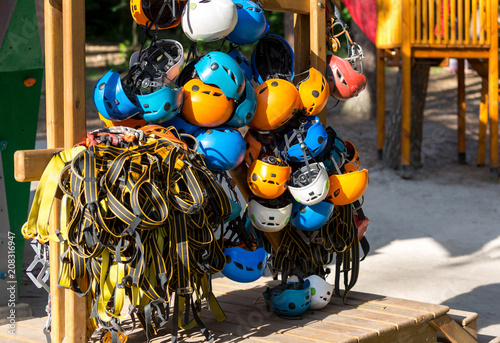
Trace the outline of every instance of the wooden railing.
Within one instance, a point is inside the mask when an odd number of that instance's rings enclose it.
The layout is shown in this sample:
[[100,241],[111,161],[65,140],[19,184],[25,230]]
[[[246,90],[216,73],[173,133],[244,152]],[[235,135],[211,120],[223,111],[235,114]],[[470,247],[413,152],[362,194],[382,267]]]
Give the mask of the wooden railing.
[[497,25],[491,22],[491,11],[494,6],[498,6],[498,1],[494,0],[404,0],[405,4],[400,0],[377,0],[378,11],[377,24],[377,48],[390,48],[402,46],[402,12],[406,7],[410,12],[410,28],[411,46],[422,46],[429,45],[433,47],[441,46],[454,47],[464,46],[469,48],[480,47],[490,44],[491,25]]
[[411,44],[414,45],[428,44],[433,45],[459,45],[473,48],[484,45],[489,45],[490,39],[489,35],[491,22],[489,12],[493,4],[494,0],[410,0],[411,21]]

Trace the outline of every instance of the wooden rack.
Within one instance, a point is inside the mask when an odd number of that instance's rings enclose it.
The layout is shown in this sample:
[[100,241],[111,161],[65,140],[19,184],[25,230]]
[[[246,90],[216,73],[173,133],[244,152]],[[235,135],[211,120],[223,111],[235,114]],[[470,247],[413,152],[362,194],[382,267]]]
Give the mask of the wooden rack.
[[[45,28],[46,123],[47,129],[47,149],[41,150],[17,151],[15,158],[15,177],[18,182],[38,181],[53,153],[64,148],[70,148],[85,137],[86,129],[85,86],[85,0],[45,0],[44,8]],[[295,55],[296,71],[306,71],[310,66],[324,71],[326,67],[326,55],[325,36],[326,32],[325,5],[321,0],[261,0],[264,10],[294,13]],[[52,338],[54,342],[74,343],[87,341],[85,321],[88,316],[86,309],[86,298],[78,298],[73,291],[52,287]],[[59,244],[50,242],[51,280],[58,280],[59,258]],[[241,169],[233,170],[233,176],[244,196],[248,195],[246,180],[246,171]],[[52,232],[59,229],[59,219],[53,216],[50,224]],[[319,116],[322,122],[326,122],[326,109]],[[56,200],[52,211],[56,214],[59,205]],[[276,244],[278,238],[269,237]],[[339,6],[341,1],[334,1]]]

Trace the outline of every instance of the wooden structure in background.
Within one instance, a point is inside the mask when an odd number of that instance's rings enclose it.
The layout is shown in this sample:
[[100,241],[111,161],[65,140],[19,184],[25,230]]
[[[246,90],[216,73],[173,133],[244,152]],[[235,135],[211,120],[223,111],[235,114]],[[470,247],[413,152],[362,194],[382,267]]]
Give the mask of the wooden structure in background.
[[[47,135],[48,149],[42,150],[20,151],[16,152],[16,180],[22,182],[38,180],[56,149],[70,148],[77,142],[82,140],[86,131],[84,50],[85,42],[85,11],[84,0],[65,0],[61,2],[50,0],[45,0],[45,9],[47,124]],[[392,305],[384,304],[385,297],[373,298],[373,295],[360,295],[367,299],[360,299],[361,303],[381,300],[383,305],[368,305],[382,308],[391,307],[395,312],[408,311],[416,315],[411,319],[405,318],[404,328],[411,330],[399,331],[404,327],[400,324],[382,326],[383,321],[376,320],[371,324],[379,327],[366,330],[358,341],[371,342],[393,342],[395,338],[402,339],[411,338],[415,342],[422,338],[423,322],[433,326],[432,330],[425,329],[425,335],[432,338],[439,332],[454,341],[467,342],[477,342],[473,334],[467,334],[465,330],[448,317],[448,307],[429,304],[414,305],[411,301],[394,300],[400,304]],[[261,0],[264,9],[289,12],[294,12],[296,69],[302,72],[311,66],[325,71],[326,63],[325,30],[325,6],[320,0]],[[78,298],[73,291],[52,287],[52,341],[58,343],[84,343],[88,341],[86,334],[86,298]],[[347,342],[353,342],[351,324],[344,327],[345,334],[334,333],[340,329],[335,325],[324,324],[328,327],[319,331],[323,338],[344,336]],[[232,175],[244,197],[248,197],[249,192],[246,181],[246,170],[242,166],[232,170]],[[59,262],[56,244],[51,244],[51,280],[57,280],[58,266]],[[216,327],[228,336],[239,335],[238,328],[229,322],[220,324]],[[59,220],[52,217],[51,228],[53,232],[59,229]],[[282,332],[267,333],[269,341],[274,341]],[[279,243],[279,236],[269,236],[271,244],[276,247]],[[225,280],[217,289],[231,287],[231,281]],[[249,298],[242,297],[239,306],[250,306],[244,300]],[[322,122],[326,121],[326,110],[319,115]],[[334,311],[353,310],[336,306]],[[233,294],[245,292],[238,283],[239,291]],[[309,332],[309,325],[300,332]],[[288,342],[292,335],[282,338]],[[296,324],[286,321],[291,328]],[[371,316],[383,316],[382,312]],[[428,308],[438,309],[435,313]],[[433,322],[441,319],[442,324]],[[207,321],[210,329],[212,321]],[[425,312],[425,321],[421,315]],[[363,318],[353,319],[363,321]],[[299,339],[304,340],[307,335]]]
[[378,94],[377,115],[378,130],[377,147],[381,154],[385,137],[385,76],[384,69],[386,65],[400,66],[402,75],[402,116],[401,139],[401,165],[403,170],[410,165],[410,147],[411,69],[413,63],[419,59],[434,59],[457,58],[459,62],[458,69],[458,98],[457,102],[458,122],[458,147],[459,161],[465,162],[465,106],[464,59],[467,59],[483,78],[482,96],[479,118],[479,142],[477,164],[484,165],[486,146],[486,128],[489,119],[489,165],[493,179],[498,180],[499,157],[498,148],[498,0],[377,0],[377,90]]

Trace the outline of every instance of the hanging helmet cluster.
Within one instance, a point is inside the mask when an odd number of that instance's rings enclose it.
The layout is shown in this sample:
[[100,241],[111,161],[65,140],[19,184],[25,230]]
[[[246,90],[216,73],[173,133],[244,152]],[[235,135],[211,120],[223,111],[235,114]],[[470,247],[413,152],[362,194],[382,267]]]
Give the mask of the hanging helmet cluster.
[[94,90],[94,102],[101,116],[110,121],[122,121],[136,116],[152,123],[160,123],[172,119],[179,112],[183,102],[182,89],[175,85],[175,80],[178,76],[181,67],[184,62],[184,50],[181,44],[176,41],[168,39],[164,40],[156,40],[147,48],[134,53],[131,57],[129,67],[123,78],[119,72],[109,71],[97,81]]
[[[254,282],[263,275],[266,267],[282,274],[282,284],[266,290],[263,295],[268,309],[281,316],[299,316],[309,309],[320,309],[329,302],[333,292],[339,294],[339,274],[351,271],[352,278],[344,277],[346,294],[356,281],[359,252],[355,210],[362,219],[359,202],[368,184],[368,170],[360,170],[360,156],[352,143],[344,140],[330,127],[324,127],[317,115],[325,108],[329,94],[343,100],[358,94],[364,87],[362,71],[355,66],[363,52],[355,45],[348,60],[330,56],[327,76],[311,67],[302,81],[295,82],[295,52],[282,36],[267,33],[270,26],[259,3],[248,0],[129,0],[132,18],[144,28],[142,48],[131,55],[128,68],[121,72],[109,71],[98,80],[94,89],[94,101],[104,128],[87,134],[86,140],[74,148],[57,154],[47,169],[47,175],[57,175],[57,180],[41,186],[35,197],[40,203],[51,203],[59,186],[63,192],[62,231],[52,236],[38,221],[47,219],[35,206],[23,231],[26,237],[62,242],[60,285],[81,292],[82,281],[90,280],[89,292],[94,303],[93,329],[99,324],[115,334],[121,329],[124,296],[128,297],[146,332],[147,342],[167,321],[170,297],[175,293],[172,340],[179,326],[188,328],[198,324],[207,339],[212,339],[198,316],[202,301],[207,301],[218,320],[226,319],[211,290],[210,275],[217,272],[236,282]],[[245,208],[241,205],[228,172],[243,163],[247,166],[247,182],[251,195]],[[158,32],[181,24],[183,33],[193,42],[185,61],[183,46],[174,39],[158,39]],[[213,51],[198,57],[196,43],[222,40],[230,41],[229,52]],[[338,255],[335,287],[327,282],[325,265],[332,262],[334,253]],[[181,311],[192,312],[194,320],[181,326]],[[271,247],[268,236],[280,231],[280,245]],[[250,60],[245,56],[240,46],[254,44]],[[244,138],[238,129],[248,127]],[[149,46],[144,47],[147,38],[151,39]]]
[[[359,167],[359,156],[351,143],[347,142],[350,148],[331,126],[325,129],[317,116],[305,116],[303,109],[293,120],[273,131],[258,131],[250,128],[245,135],[246,148],[245,159],[247,166],[247,183],[254,197],[249,204],[249,213],[251,221],[259,229],[266,231],[277,231],[285,227],[289,222],[294,227],[304,231],[314,231],[327,224],[332,215],[334,206],[351,204],[362,197],[368,182],[368,174],[366,170],[354,171],[352,166]],[[286,198],[292,201],[284,206],[278,206],[284,204]],[[276,223],[277,218],[282,219],[283,223]]]

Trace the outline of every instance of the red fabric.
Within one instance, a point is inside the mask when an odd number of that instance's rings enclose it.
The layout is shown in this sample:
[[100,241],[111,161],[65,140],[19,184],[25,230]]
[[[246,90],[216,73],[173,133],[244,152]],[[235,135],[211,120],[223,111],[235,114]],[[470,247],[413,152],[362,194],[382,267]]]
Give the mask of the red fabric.
[[364,236],[367,230],[369,225],[369,221],[368,217],[364,217],[366,218],[363,220],[360,219],[356,213],[355,212],[354,216],[357,228],[358,228],[358,239],[361,240]]
[[373,43],[376,44],[377,16],[377,0],[343,0],[342,2],[348,10],[353,20]]

